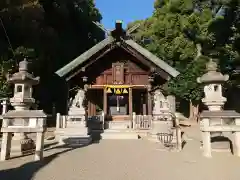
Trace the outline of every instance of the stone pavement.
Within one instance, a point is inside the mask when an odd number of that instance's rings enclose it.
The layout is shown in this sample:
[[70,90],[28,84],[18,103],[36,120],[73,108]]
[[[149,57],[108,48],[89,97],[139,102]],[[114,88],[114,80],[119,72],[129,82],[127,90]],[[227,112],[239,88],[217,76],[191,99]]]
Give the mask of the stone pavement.
[[158,144],[144,140],[103,140],[96,144],[90,145],[85,147],[73,149],[53,147],[44,152],[45,159],[41,162],[31,162],[34,156],[21,157],[4,162],[0,162],[0,179],[7,180],[57,180],[160,180],[234,180],[240,180],[240,159],[226,152],[218,153],[213,151],[213,158],[209,159],[202,157],[198,139],[200,134],[196,132],[198,128],[194,126],[187,131],[186,135],[188,139],[187,143],[183,151],[179,153],[173,152],[162,151]]

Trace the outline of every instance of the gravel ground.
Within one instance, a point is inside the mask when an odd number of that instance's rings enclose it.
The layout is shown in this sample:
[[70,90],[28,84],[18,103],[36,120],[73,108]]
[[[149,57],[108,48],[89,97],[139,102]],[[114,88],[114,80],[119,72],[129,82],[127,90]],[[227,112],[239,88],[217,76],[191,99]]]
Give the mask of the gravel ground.
[[74,149],[57,147],[44,151],[45,160],[41,162],[31,162],[34,156],[21,157],[4,162],[0,162],[0,179],[7,180],[28,180],[32,179],[37,180],[160,180],[158,179],[167,180],[240,180],[240,159],[226,152],[219,153],[213,152],[213,158],[209,159],[202,157],[200,149],[200,144],[198,140],[199,134],[192,127],[186,134],[189,139],[183,151],[179,153],[162,151],[158,144],[144,140],[101,140],[98,144],[94,144],[84,147]]

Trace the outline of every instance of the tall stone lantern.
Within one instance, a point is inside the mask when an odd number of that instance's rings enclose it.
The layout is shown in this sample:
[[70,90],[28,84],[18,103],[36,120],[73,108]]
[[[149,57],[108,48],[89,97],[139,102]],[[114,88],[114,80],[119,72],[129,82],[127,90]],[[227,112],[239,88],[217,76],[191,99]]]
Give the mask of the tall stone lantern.
[[200,83],[202,83],[204,86],[204,97],[202,100],[203,103],[208,107],[209,111],[221,111],[223,106],[227,100],[226,99],[222,94],[222,84],[228,80],[229,78],[229,76],[228,75],[224,75],[220,72],[217,72],[217,63],[210,59],[210,61],[206,64],[206,68],[207,72],[202,76],[198,78],[197,77],[197,82]]
[[[10,102],[13,107],[14,107],[15,111],[17,111],[21,112],[25,110],[29,110],[31,106],[35,103],[35,99],[32,96],[33,89],[32,86],[38,84],[40,79],[39,77],[35,77],[31,74],[28,71],[28,63],[26,59],[25,59],[19,63],[19,72],[17,72],[12,75],[8,75],[7,79],[8,83],[13,84],[14,86],[14,93],[12,98],[10,98]],[[12,149],[17,151],[21,151],[21,146],[22,148],[23,144],[26,146],[33,146],[33,140],[28,137],[26,133],[14,133],[14,136],[12,142]],[[14,124],[16,126],[21,126],[25,125],[23,121],[15,121]]]
[[[227,100],[222,94],[222,84],[228,80],[229,76],[228,75],[224,75],[220,72],[217,72],[217,63],[210,59],[208,63],[206,64],[206,68],[207,72],[202,76],[198,78],[197,77],[197,82],[203,84],[204,86],[204,97],[201,101],[208,107],[209,111],[216,112],[220,112],[224,110],[222,108],[223,106]],[[224,142],[219,141],[221,142],[215,142],[211,145],[213,149],[228,149],[229,147],[229,143],[224,141]],[[211,118],[210,125],[220,125],[223,123],[222,122],[221,118]],[[211,138],[217,137],[222,135],[222,133],[220,132],[211,132],[210,134]]]
[[37,85],[39,82],[40,78],[38,77],[34,77],[32,74],[28,73],[28,63],[25,58],[24,60],[19,63],[19,72],[16,73],[12,75],[9,75],[7,79],[8,81],[8,83],[14,84],[14,96],[10,100],[11,105],[13,106],[16,111],[28,110],[35,102],[35,100],[32,96],[32,91],[33,93],[32,87],[33,85]]

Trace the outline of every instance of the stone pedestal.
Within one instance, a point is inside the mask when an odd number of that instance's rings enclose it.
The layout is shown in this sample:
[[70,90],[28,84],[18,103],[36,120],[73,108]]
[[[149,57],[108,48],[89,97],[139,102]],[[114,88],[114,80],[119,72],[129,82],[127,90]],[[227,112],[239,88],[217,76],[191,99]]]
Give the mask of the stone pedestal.
[[202,99],[202,102],[208,107],[209,111],[221,111],[224,104],[225,104],[226,100],[226,98],[224,97],[216,97],[215,99],[205,98]]
[[150,140],[157,142],[159,142],[158,135],[160,133],[171,133],[171,127],[173,126],[171,122],[169,121],[153,121],[152,124],[152,130],[150,131],[150,135],[151,139]]
[[30,138],[24,133],[14,133],[14,136],[12,137],[11,146],[11,154],[17,155],[21,155],[33,152],[35,148],[35,144],[33,140]]
[[68,114],[69,116],[68,120],[73,121],[84,121],[85,119],[85,109],[83,108],[73,107],[72,106],[69,110]]
[[57,138],[60,145],[64,145],[62,144],[73,146],[86,145],[90,144],[92,140],[89,134],[88,133],[88,127],[86,127],[85,121],[67,121],[67,127],[61,129],[61,128],[56,131],[56,138]]

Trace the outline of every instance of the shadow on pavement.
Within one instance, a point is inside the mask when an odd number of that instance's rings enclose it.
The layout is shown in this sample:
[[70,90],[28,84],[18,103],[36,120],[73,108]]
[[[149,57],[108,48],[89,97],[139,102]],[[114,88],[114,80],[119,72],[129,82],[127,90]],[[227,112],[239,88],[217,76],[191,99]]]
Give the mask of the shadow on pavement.
[[35,161],[29,162],[20,166],[20,167],[9,169],[4,170],[0,170],[0,179],[3,180],[32,180],[37,172],[42,168],[48,164],[56,158],[60,156],[61,154],[72,151],[73,150],[87,146],[88,145],[85,145],[73,147],[67,145],[64,145],[60,146],[52,147],[48,149],[47,150],[47,151],[55,149],[58,149],[63,148],[64,150],[60,152],[55,153],[49,156],[43,158],[43,160],[39,161]]

